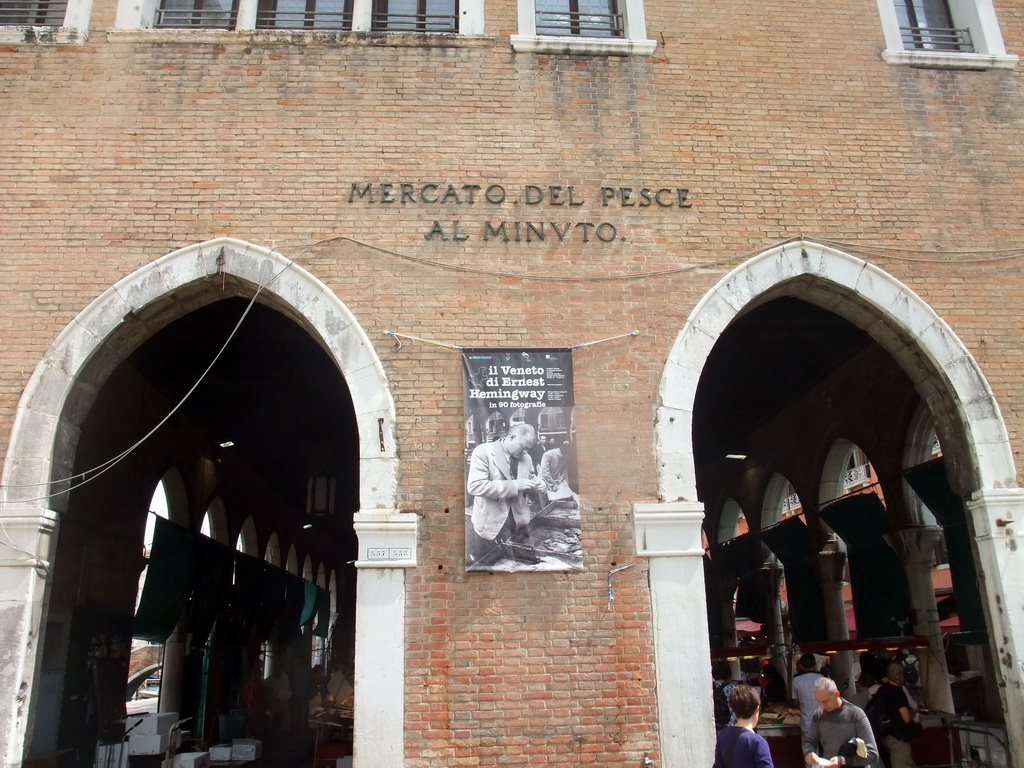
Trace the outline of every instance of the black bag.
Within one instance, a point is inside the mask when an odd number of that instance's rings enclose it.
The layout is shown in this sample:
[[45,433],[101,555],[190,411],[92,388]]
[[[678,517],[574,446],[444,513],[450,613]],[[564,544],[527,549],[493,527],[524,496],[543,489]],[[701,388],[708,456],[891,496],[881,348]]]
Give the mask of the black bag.
[[865,707],[865,711],[875,737],[876,742],[888,735],[896,735],[896,722],[888,710],[886,699],[881,695],[885,687],[879,687],[875,694],[871,696]]
[[731,684],[724,685],[713,685],[713,692],[714,712],[716,728],[720,730],[728,725],[731,718],[732,714],[728,701],[728,692],[727,688],[731,690]]
[[885,736],[891,736],[908,742],[923,732],[923,728],[919,722],[913,721],[909,723],[904,722],[897,708],[892,702],[891,696],[883,695],[886,687],[884,683],[869,700],[864,709],[877,742]]

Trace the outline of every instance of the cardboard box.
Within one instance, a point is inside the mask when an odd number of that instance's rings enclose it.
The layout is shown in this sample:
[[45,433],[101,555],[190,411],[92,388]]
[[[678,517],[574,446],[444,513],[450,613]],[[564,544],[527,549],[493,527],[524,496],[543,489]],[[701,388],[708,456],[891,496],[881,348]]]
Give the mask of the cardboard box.
[[209,753],[211,762],[228,762],[231,760],[232,746],[231,744],[218,744],[210,747]]
[[167,753],[170,743],[170,736],[168,733],[152,734],[137,734],[133,732],[128,736],[128,755],[159,755]]
[[167,732],[180,719],[177,712],[161,712],[130,716],[126,719],[126,731],[130,729],[130,735],[162,734]]
[[174,755],[171,768],[208,768],[211,760],[209,752],[186,752]]
[[232,742],[231,755],[231,761],[252,761],[260,758],[262,754],[262,741],[255,739],[234,739]]

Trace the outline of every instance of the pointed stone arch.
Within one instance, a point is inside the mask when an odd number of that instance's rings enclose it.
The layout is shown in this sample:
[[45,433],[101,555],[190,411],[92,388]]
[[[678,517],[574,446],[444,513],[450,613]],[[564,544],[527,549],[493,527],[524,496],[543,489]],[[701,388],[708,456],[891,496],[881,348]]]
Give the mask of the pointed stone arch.
[[[9,597],[0,626],[0,658],[10,672],[0,684],[0,700],[16,704],[0,710],[0,750],[6,765],[20,764],[27,751],[38,643],[45,614],[49,568],[67,485],[78,439],[78,425],[108,374],[158,328],[210,301],[211,292],[201,288],[215,280],[219,299],[226,295],[253,296],[289,317],[307,331],[333,359],[351,392],[360,440],[360,514],[392,516],[396,507],[398,466],[393,399],[379,358],[356,318],[331,289],[293,261],[271,250],[231,238],[220,238],[168,253],[130,274],[105,291],[68,324],[46,352],[30,378],[18,406],[0,480],[0,518],[10,539],[5,554],[0,557],[0,591]],[[366,746],[401,755],[402,731],[394,729],[382,744]],[[384,718],[402,717],[402,700],[393,696],[385,704]],[[395,634],[404,638],[404,626],[383,629],[393,647]],[[362,622],[373,635],[374,622]]]
[[[692,673],[709,655],[703,596],[703,571],[694,565],[699,553],[693,547],[704,511],[698,500],[692,437],[694,400],[705,362],[721,334],[734,319],[768,301],[789,295],[829,310],[863,329],[888,351],[908,375],[935,418],[934,425],[946,452],[951,483],[969,502],[977,536],[981,570],[990,575],[986,586],[989,615],[1005,687],[1001,688],[1010,741],[1024,749],[1024,670],[1018,646],[1024,639],[1024,616],[1002,610],[1001,602],[1022,604],[1024,585],[1013,575],[1022,565],[1021,546],[1001,539],[1018,538],[1005,522],[1024,516],[1024,493],[1018,488],[1010,441],[998,405],[974,358],[947,324],[920,297],[885,271],[840,250],[804,239],[772,248],[729,272],[697,303],[672,346],[661,381],[655,428],[660,503],[634,505],[638,553],[649,557],[662,750],[665,763],[682,764],[710,760],[714,744],[711,714],[706,689],[711,668]],[[706,702],[706,717],[693,717],[694,702]]]
[[994,396],[973,357],[949,326],[916,294],[885,271],[842,251],[809,241],[795,241],[772,249],[731,271],[696,305],[673,344],[660,385],[661,400],[656,428],[660,491],[663,499],[697,499],[690,434],[694,399],[705,359],[727,325],[739,315],[775,298],[793,296],[833,312],[868,332],[906,370],[932,412],[940,415],[935,426],[945,445],[957,445],[961,456],[951,477],[963,493],[981,489],[1016,488],[1016,474],[1008,435]]

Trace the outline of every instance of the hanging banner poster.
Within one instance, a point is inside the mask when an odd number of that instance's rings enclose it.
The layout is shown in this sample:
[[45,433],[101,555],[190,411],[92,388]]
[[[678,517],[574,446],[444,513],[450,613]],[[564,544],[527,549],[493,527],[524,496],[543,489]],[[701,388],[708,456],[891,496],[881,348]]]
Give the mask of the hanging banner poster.
[[468,571],[562,571],[582,569],[581,525],[576,452],[572,357],[570,349],[502,349],[463,349],[466,469],[466,562]]

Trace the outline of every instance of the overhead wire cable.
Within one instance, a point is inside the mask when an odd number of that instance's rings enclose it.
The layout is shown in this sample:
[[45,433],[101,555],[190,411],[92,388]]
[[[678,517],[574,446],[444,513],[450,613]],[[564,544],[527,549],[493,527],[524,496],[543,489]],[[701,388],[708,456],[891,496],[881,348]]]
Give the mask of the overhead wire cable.
[[[288,261],[286,265],[263,284],[258,285],[242,314],[211,361],[189,389],[157,424],[133,444],[115,456],[91,468],[67,477],[39,483],[25,484],[1,484],[4,489],[52,486],[63,483],[70,483],[69,487],[56,491],[52,490],[43,496],[27,499],[19,499],[18,503],[44,501],[55,495],[66,494],[100,477],[126,458],[152,437],[187,401],[209,374],[241,327],[260,294],[271,285],[303,255],[319,243],[314,242],[308,245],[306,250]],[[81,482],[74,482],[80,478]]]

